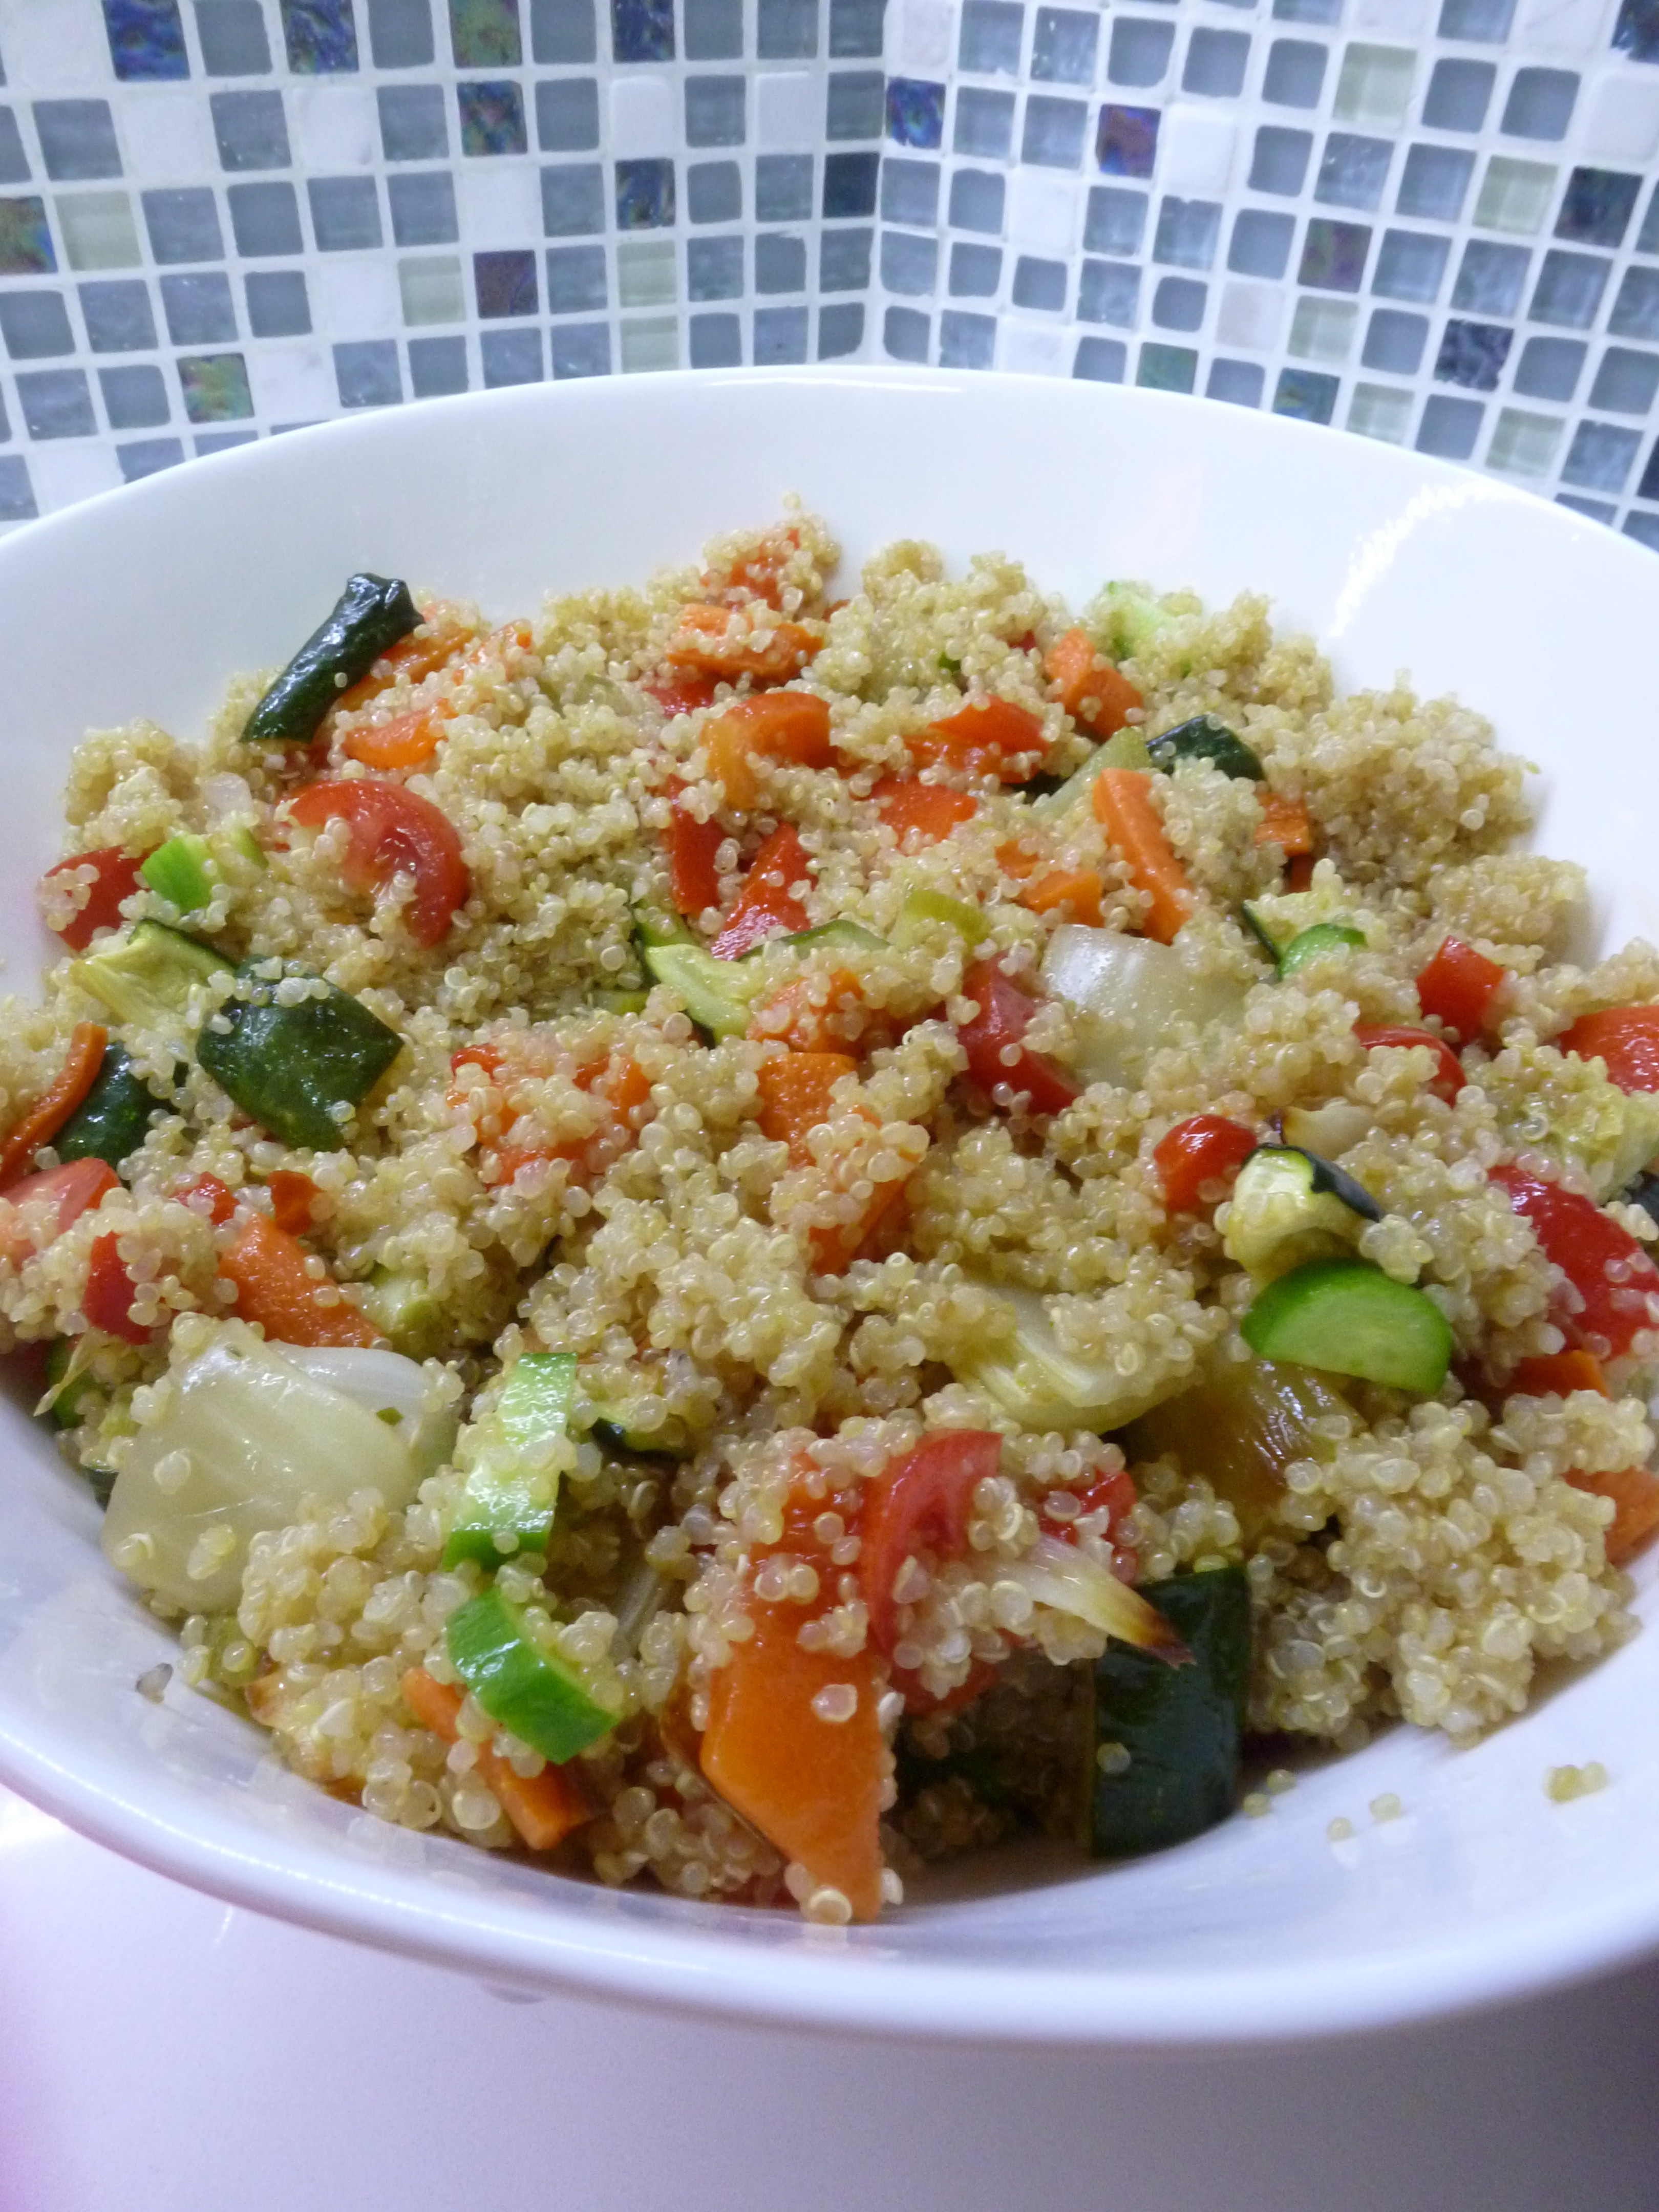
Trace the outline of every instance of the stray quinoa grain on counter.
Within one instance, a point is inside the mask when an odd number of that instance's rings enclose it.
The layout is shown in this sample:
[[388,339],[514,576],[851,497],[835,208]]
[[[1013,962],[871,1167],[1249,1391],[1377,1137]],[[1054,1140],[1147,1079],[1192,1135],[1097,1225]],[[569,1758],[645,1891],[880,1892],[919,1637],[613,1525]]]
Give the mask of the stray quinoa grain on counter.
[[640,591],[600,588],[509,623],[363,574],[276,678],[240,678],[199,745],[142,722],[86,738],[66,791],[69,852],[40,886],[64,955],[0,1026],[0,1326],[105,1510],[106,1556],[179,1634],[184,1679],[251,1715],[292,1767],[384,1820],[682,1894],[868,1921],[925,1861],[1043,1828],[1110,1858],[1178,1842],[1232,1813],[1251,1737],[1353,1747],[1396,1717],[1468,1742],[1526,1704],[1540,1662],[1599,1656],[1632,1633],[1622,1562],[1659,1521],[1644,1386],[1659,1358],[1652,1158],[1659,1150],[1659,953],[1638,943],[1585,972],[1559,957],[1580,871],[1522,852],[1522,773],[1472,710],[1393,690],[1340,698],[1308,641],[1274,635],[1260,598],[1212,613],[1188,595],[1112,581],[1079,614],[994,554],[954,578],[926,544],[892,545],[838,599],[827,530],[798,513]]

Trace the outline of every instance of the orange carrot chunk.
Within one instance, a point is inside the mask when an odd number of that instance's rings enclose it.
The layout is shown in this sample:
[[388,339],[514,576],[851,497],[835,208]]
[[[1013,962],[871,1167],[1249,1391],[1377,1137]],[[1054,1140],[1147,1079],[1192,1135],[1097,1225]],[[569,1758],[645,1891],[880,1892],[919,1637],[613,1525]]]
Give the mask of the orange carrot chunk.
[[1044,659],[1044,670],[1060,702],[1076,723],[1100,738],[1107,738],[1125,726],[1129,713],[1142,707],[1143,698],[1136,687],[1097,651],[1086,631],[1076,626],[1055,642]]
[[[532,1850],[548,1850],[593,1817],[594,1809],[577,1776],[568,1767],[550,1763],[534,1778],[525,1778],[489,1745],[477,1747],[477,1766],[486,1784],[523,1841]],[[451,1686],[440,1683],[422,1668],[411,1668],[401,1678],[400,1687],[404,1703],[419,1723],[453,1744],[458,1738],[462,1693]]]
[[729,804],[744,811],[753,811],[761,797],[754,764],[758,757],[816,768],[829,766],[831,757],[829,703],[814,694],[779,690],[739,700],[704,730],[703,738],[713,772],[723,787]]
[[316,1227],[312,1202],[319,1195],[319,1188],[309,1176],[299,1171],[277,1170],[270,1176],[267,1185],[272,1205],[272,1217],[278,1229],[295,1237],[308,1234]]
[[0,1146],[0,1191],[18,1181],[26,1172],[34,1153],[55,1135],[85,1099],[99,1073],[108,1040],[106,1030],[98,1024],[83,1022],[72,1030],[64,1065],[47,1089]]
[[421,766],[432,757],[442,734],[436,709],[422,706],[384,723],[362,725],[350,731],[343,740],[343,750],[349,757],[376,769],[404,769]]
[[1271,842],[1279,845],[1288,860],[1313,854],[1314,848],[1312,825],[1304,799],[1267,791],[1258,793],[1261,817],[1254,841],[1258,847]]
[[782,684],[799,675],[821,649],[822,640],[803,625],[778,617],[762,602],[738,607],[692,605],[682,608],[664,656],[669,665],[733,680],[745,674],[760,682]]
[[811,1132],[828,1121],[835,1110],[832,1096],[835,1085],[842,1076],[856,1073],[857,1062],[847,1054],[827,1051],[793,1051],[764,1061],[757,1074],[761,1101],[758,1123],[765,1137],[788,1145],[792,1164],[801,1165],[811,1158],[808,1139]]
[[308,1271],[309,1255],[297,1239],[252,1209],[243,1209],[239,1235],[219,1259],[219,1273],[237,1287],[235,1310],[246,1321],[260,1323],[269,1339],[304,1346],[379,1346],[385,1339],[362,1312],[343,1297],[331,1304],[319,1304],[317,1293],[327,1287],[327,1278],[318,1279]]
[[1148,895],[1151,902],[1144,925],[1146,935],[1169,944],[1195,908],[1194,895],[1170,844],[1149,794],[1150,775],[1139,770],[1109,769],[1100,772],[1093,785],[1093,808],[1116,851],[1128,865],[1135,886]]
[[1571,1350],[1552,1354],[1537,1355],[1521,1360],[1505,1387],[1504,1395],[1555,1395],[1565,1396],[1575,1391],[1589,1390],[1606,1397],[1609,1395],[1600,1361],[1588,1351]]
[[1024,782],[1039,769],[1046,749],[1041,719],[1025,708],[998,696],[965,705],[953,714],[933,723],[908,741],[910,755],[919,768],[944,766],[963,772],[996,775],[1006,782]]
[[936,842],[948,836],[954,828],[975,816],[978,803],[969,794],[915,779],[882,778],[871,794],[883,822],[895,831],[902,843],[911,834],[927,842]]
[[1097,928],[1103,923],[1104,883],[1096,870],[1083,868],[1062,868],[1048,871],[1024,883],[1018,895],[1018,903],[1038,915],[1066,908],[1072,921]]
[[747,1033],[752,1039],[781,1041],[798,1054],[827,1053],[840,1058],[849,1043],[861,1038],[872,1027],[890,1036],[892,1025],[865,1006],[857,976],[849,969],[837,968],[819,977],[803,977],[782,986],[754,1010]]
[[1579,1469],[1570,1470],[1565,1478],[1575,1488],[1613,1500],[1614,1517],[1604,1532],[1605,1553],[1610,1565],[1621,1565],[1659,1524],[1659,1476],[1643,1466],[1613,1472],[1589,1474]]

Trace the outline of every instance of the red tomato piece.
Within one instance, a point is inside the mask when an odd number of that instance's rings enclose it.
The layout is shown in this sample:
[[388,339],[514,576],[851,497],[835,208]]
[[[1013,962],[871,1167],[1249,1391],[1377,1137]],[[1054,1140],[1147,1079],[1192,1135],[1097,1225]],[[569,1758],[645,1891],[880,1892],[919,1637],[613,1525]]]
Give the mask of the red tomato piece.
[[714,677],[698,677],[678,671],[671,675],[662,675],[642,680],[641,689],[655,700],[671,719],[695,711],[713,702],[717,682]]
[[897,1636],[894,1583],[907,1559],[927,1549],[944,1560],[960,1556],[964,1550],[974,1492],[979,1481],[998,1472],[1002,1439],[994,1432],[943,1431],[933,1432],[866,1486],[860,1522],[859,1579],[869,1609],[871,1638],[890,1658]]
[[920,780],[886,776],[878,782],[871,794],[883,822],[893,830],[902,842],[913,834],[925,842],[935,842],[948,836],[953,829],[975,815],[978,802],[969,795],[943,786],[925,783]]
[[785,823],[767,840],[755,857],[730,915],[710,948],[716,958],[737,959],[770,936],[806,930],[810,919],[791,887],[811,878],[811,864],[794,827]]
[[1432,1092],[1449,1104],[1464,1086],[1465,1080],[1460,1061],[1443,1039],[1427,1030],[1407,1025],[1357,1024],[1353,1034],[1367,1050],[1380,1047],[1401,1048],[1427,1047],[1436,1056],[1436,1068],[1428,1086]]
[[363,895],[379,891],[400,871],[413,873],[416,894],[406,915],[410,936],[422,947],[431,948],[446,935],[471,886],[458,831],[437,807],[402,785],[371,778],[315,782],[295,793],[286,804],[294,821],[315,830],[338,817],[349,824],[350,839],[342,872],[349,888]]
[[214,1176],[203,1176],[181,1187],[173,1195],[219,1227],[228,1222],[236,1212],[238,1201],[232,1191]]
[[980,1012],[957,1032],[967,1054],[970,1075],[988,1092],[1000,1083],[1030,1095],[1031,1111],[1053,1114],[1061,1111],[1081,1095],[1079,1088],[1066,1072],[1042,1054],[1024,1050],[1022,1041],[1038,1004],[990,961],[982,961],[971,967],[963,979],[963,995],[975,1001]]
[[956,769],[996,775],[1005,781],[1023,782],[1036,771],[1046,751],[1041,719],[1028,709],[998,696],[964,706],[955,714],[933,723],[908,741],[908,749],[918,767],[945,765]]
[[14,1182],[0,1202],[0,1258],[16,1265],[37,1248],[24,1226],[19,1209],[33,1200],[51,1200],[56,1209],[46,1243],[69,1227],[82,1213],[96,1206],[110,1190],[118,1188],[118,1176],[105,1161],[91,1158],[74,1161]]
[[[1122,1524],[1137,1501],[1133,1479],[1126,1468],[1112,1473],[1101,1474],[1081,1492],[1057,1493],[1076,1498],[1077,1513],[1063,1520],[1052,1516],[1046,1503],[1040,1517],[1044,1533],[1075,1546],[1080,1521],[1103,1510],[1108,1516],[1103,1533],[1117,1546]],[[1127,1581],[1134,1579],[1135,1555],[1121,1550],[1118,1571]]]
[[278,1228],[293,1236],[310,1236],[317,1225],[313,1212],[313,1201],[319,1195],[319,1188],[310,1177],[299,1171],[277,1170],[270,1176],[267,1185],[272,1205],[272,1218]]
[[1588,1352],[1581,1350],[1531,1356],[1519,1362],[1504,1388],[1504,1394],[1539,1396],[1554,1394],[1565,1396],[1575,1391],[1589,1390],[1605,1397],[1609,1395],[1599,1361]]
[[1439,1018],[1449,1037],[1457,1042],[1468,1042],[1480,1033],[1487,1018],[1492,998],[1509,972],[1457,939],[1449,936],[1416,980],[1419,1002],[1424,1016]]
[[1591,1199],[1511,1164],[1493,1169],[1490,1178],[1504,1190],[1512,1209],[1529,1219],[1547,1258],[1563,1271],[1570,1289],[1552,1306],[1551,1317],[1572,1346],[1605,1359],[1627,1352],[1638,1334],[1659,1329],[1659,1269],[1640,1244]]
[[151,1330],[132,1320],[131,1311],[137,1288],[119,1256],[118,1236],[112,1232],[94,1239],[90,1251],[88,1279],[81,1305],[88,1326],[135,1344],[147,1344]]
[[675,797],[671,805],[671,819],[665,838],[672,904],[679,915],[694,918],[720,902],[720,880],[715,858],[726,834],[716,818],[700,823]]
[[1225,1117],[1206,1114],[1191,1117],[1173,1127],[1155,1146],[1152,1157],[1163,1182],[1166,1206],[1170,1212],[1194,1212],[1202,1202],[1206,1187],[1230,1183],[1259,1142],[1255,1132]]
[[1659,1091],[1659,1006],[1634,1006],[1613,1008],[1583,1016],[1554,1041],[1560,1050],[1588,1059],[1599,1057],[1605,1062],[1608,1079],[1626,1092]]
[[140,860],[131,858],[118,848],[108,848],[73,855],[47,870],[42,882],[90,865],[97,871],[85,904],[67,921],[57,927],[65,944],[77,953],[88,949],[97,931],[119,928],[125,921],[119,903],[141,888]]

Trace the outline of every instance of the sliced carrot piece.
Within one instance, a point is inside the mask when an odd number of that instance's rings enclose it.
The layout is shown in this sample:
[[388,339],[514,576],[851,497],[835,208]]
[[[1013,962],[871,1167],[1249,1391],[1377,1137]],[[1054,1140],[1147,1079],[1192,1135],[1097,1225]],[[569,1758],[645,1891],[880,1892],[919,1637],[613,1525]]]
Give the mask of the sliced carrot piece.
[[894,830],[902,842],[912,834],[928,842],[938,842],[977,812],[977,801],[969,794],[920,780],[888,777],[877,783],[871,795],[883,822]]
[[340,694],[333,711],[355,712],[398,682],[417,683],[445,665],[466,642],[469,634],[455,627],[433,628],[425,637],[411,632],[382,653],[368,673]]
[[799,675],[821,649],[823,641],[803,624],[781,618],[761,602],[734,608],[695,604],[682,608],[664,657],[672,667],[693,670],[733,680],[745,674],[763,683],[783,683]]
[[442,735],[439,715],[433,707],[421,707],[384,723],[362,725],[347,732],[341,748],[349,757],[369,767],[380,769],[410,769],[422,765],[432,757]]
[[1142,696],[1135,686],[1097,652],[1086,631],[1079,626],[1066,632],[1048,651],[1043,667],[1060,702],[1076,723],[1099,737],[1107,738],[1125,726],[1129,713],[1143,706]]
[[277,1170],[269,1176],[267,1186],[272,1202],[272,1217],[277,1227],[287,1234],[301,1236],[311,1233],[316,1226],[312,1203],[319,1195],[319,1188],[311,1177],[299,1171]]
[[35,1152],[52,1138],[84,1100],[99,1073],[108,1040],[106,1030],[98,1024],[83,1022],[72,1030],[63,1066],[47,1089],[23,1116],[0,1148],[0,1191],[20,1180]]
[[1196,898],[1170,846],[1149,794],[1150,775],[1139,770],[1109,769],[1099,773],[1093,786],[1093,807],[1116,851],[1128,865],[1136,886],[1149,896],[1151,902],[1145,924],[1146,935],[1169,944],[1194,911]]
[[788,1144],[792,1164],[801,1165],[811,1158],[807,1141],[811,1131],[829,1121],[834,1110],[832,1094],[835,1084],[844,1076],[856,1073],[857,1062],[844,1052],[820,1051],[792,1051],[766,1060],[757,1073],[762,1109],[757,1117],[762,1132],[770,1139]]
[[811,693],[788,690],[765,693],[739,701],[703,730],[703,741],[713,771],[722,785],[730,805],[744,811],[753,811],[761,796],[753,763],[758,757],[816,768],[829,766],[831,758],[830,709],[826,701]]
[[994,775],[1008,782],[1023,782],[1036,772],[1046,750],[1041,719],[1030,710],[1004,698],[994,697],[966,705],[953,714],[932,723],[908,741],[910,755],[919,767],[945,766],[962,772]]
[[1314,849],[1313,828],[1304,799],[1268,791],[1258,793],[1261,817],[1254,840],[1257,847],[1272,842],[1279,845],[1288,860],[1311,854]]
[[1565,1396],[1575,1391],[1589,1390],[1606,1396],[1609,1395],[1600,1361],[1593,1354],[1583,1350],[1571,1350],[1547,1355],[1537,1355],[1521,1360],[1505,1387],[1504,1395],[1543,1395],[1554,1394]]
[[1616,1506],[1614,1517],[1603,1534],[1606,1555],[1610,1565],[1621,1565],[1659,1524],[1659,1476],[1643,1466],[1614,1472],[1589,1474],[1579,1469],[1570,1470],[1565,1478],[1573,1486],[1589,1493],[1611,1498]]
[[803,977],[783,986],[754,1010],[747,1033],[751,1038],[782,1042],[798,1054],[828,1053],[840,1058],[849,1043],[862,1038],[872,1026],[891,1034],[891,1024],[864,1006],[858,977],[850,969],[837,968],[817,978]]
[[[533,1778],[521,1776],[489,1745],[477,1746],[477,1769],[524,1843],[533,1850],[549,1850],[593,1817],[594,1808],[577,1777],[566,1767],[550,1763]],[[438,1681],[422,1668],[411,1668],[401,1678],[400,1689],[404,1703],[419,1723],[453,1744],[459,1737],[458,1717],[463,1699],[460,1691]]]
[[1097,927],[1103,922],[1104,884],[1097,871],[1084,868],[1051,870],[1024,884],[1018,895],[1018,902],[1030,912],[1042,915],[1064,908],[1068,908],[1072,921]]
[[245,1208],[239,1233],[228,1249],[220,1254],[218,1272],[237,1287],[235,1310],[243,1319],[261,1324],[270,1340],[306,1346],[379,1346],[386,1340],[366,1316],[346,1299],[327,1305],[319,1304],[316,1293],[327,1285],[307,1270],[310,1255],[298,1240],[261,1214]]
[[710,593],[758,598],[775,609],[780,604],[782,571],[799,545],[799,531],[793,526],[786,526],[762,538],[749,554],[726,573],[704,572],[701,580],[704,590]]

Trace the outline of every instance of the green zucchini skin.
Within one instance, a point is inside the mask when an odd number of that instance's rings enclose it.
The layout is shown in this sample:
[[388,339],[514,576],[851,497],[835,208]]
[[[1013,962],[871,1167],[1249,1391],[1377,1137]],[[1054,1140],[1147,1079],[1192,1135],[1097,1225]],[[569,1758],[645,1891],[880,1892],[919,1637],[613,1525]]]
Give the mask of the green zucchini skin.
[[1168,773],[1182,761],[1207,760],[1233,780],[1265,781],[1265,770],[1258,755],[1215,716],[1206,714],[1194,717],[1146,742],[1154,766]]
[[341,1100],[355,1106],[373,1087],[402,1050],[402,1038],[356,1000],[330,984],[324,998],[309,997],[293,1006],[276,1003],[276,987],[256,974],[267,963],[255,961],[238,969],[247,986],[246,995],[228,1000],[220,1011],[228,1030],[205,1026],[196,1040],[198,1063],[241,1109],[283,1144],[319,1151],[338,1150],[344,1143],[344,1132],[328,1109]]
[[1338,1165],[1304,1147],[1285,1145],[1258,1146],[1251,1158],[1261,1154],[1272,1158],[1297,1159],[1306,1164],[1308,1185],[1312,1196],[1332,1195],[1364,1219],[1375,1223],[1383,1218],[1382,1208],[1364,1187]]
[[[1227,1818],[1236,1802],[1251,1659],[1251,1602],[1244,1569],[1231,1565],[1175,1576],[1141,1592],[1173,1625],[1191,1653],[1191,1663],[1176,1666],[1115,1641],[1092,1668],[1093,1705],[1086,1784],[1086,1848],[1096,1857],[1122,1857],[1166,1847],[1193,1837]],[[1128,1753],[1128,1764],[1117,1772],[1103,1772],[1097,1755],[1102,1747],[1116,1745]]]
[[1427,1397],[1435,1395],[1445,1380],[1454,1348],[1453,1331],[1437,1306],[1422,1291],[1395,1280],[1359,1258],[1311,1261],[1279,1277],[1262,1290],[1239,1323],[1243,1339],[1259,1356],[1346,1375]]
[[133,1073],[131,1058],[123,1047],[113,1042],[106,1048],[98,1073],[84,1101],[52,1140],[61,1162],[89,1158],[100,1158],[117,1170],[138,1148],[155,1118],[170,1110],[170,1103],[156,1094]]
[[367,674],[379,657],[417,626],[422,617],[405,582],[364,572],[351,576],[331,614],[305,642],[258,702],[241,734],[246,742],[270,744],[309,744],[342,690]]

